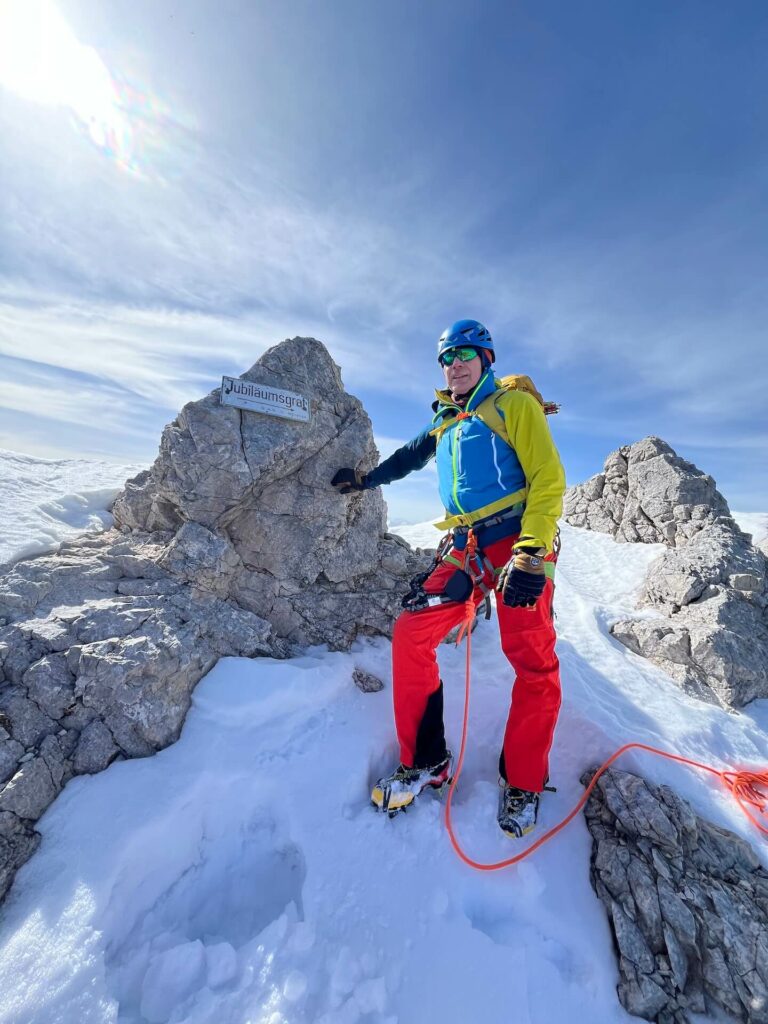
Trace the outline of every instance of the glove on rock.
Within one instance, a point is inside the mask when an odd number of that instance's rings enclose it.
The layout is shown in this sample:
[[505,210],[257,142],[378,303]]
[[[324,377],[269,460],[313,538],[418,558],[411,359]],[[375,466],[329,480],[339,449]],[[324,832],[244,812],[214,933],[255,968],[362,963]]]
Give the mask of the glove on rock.
[[497,590],[501,592],[503,601],[507,606],[533,608],[544,590],[546,579],[544,564],[545,549],[530,547],[523,547],[514,550],[511,558],[503,568],[497,584]]
[[351,468],[341,468],[336,473],[330,483],[336,488],[338,492],[345,495],[366,489],[365,479],[365,475]]

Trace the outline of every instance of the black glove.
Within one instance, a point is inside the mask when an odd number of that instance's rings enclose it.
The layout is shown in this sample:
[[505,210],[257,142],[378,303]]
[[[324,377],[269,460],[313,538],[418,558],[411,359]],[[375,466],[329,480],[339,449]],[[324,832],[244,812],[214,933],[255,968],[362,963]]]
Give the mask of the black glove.
[[545,549],[533,547],[522,547],[514,550],[512,556],[501,572],[496,589],[501,592],[504,604],[511,607],[522,607],[533,608],[544,590],[546,579],[544,564]]
[[332,479],[331,484],[336,488],[339,493],[344,495],[359,491],[366,489],[365,479],[365,475],[351,468],[343,468],[338,470]]

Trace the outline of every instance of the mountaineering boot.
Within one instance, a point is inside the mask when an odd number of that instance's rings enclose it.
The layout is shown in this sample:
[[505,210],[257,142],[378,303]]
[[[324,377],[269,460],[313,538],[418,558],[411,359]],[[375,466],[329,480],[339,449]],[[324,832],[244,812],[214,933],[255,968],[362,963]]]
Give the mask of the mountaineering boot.
[[441,789],[451,781],[452,757],[449,751],[447,758],[430,768],[410,768],[400,765],[394,772],[378,781],[371,792],[371,800],[377,809],[387,812],[391,818],[401,810],[405,810],[426,787]]
[[538,793],[519,789],[505,784],[501,782],[498,814],[497,818],[500,828],[508,835],[515,838],[521,838],[532,830],[536,823],[540,797]]

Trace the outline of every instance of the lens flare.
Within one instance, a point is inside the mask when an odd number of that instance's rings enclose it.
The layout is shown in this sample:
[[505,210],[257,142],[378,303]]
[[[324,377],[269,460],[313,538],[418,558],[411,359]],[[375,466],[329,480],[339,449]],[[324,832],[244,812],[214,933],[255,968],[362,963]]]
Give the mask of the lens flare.
[[80,129],[101,151],[111,157],[123,168],[137,174],[145,172],[142,158],[159,145],[163,127],[171,121],[161,103],[147,92],[127,84],[111,73],[105,62],[95,49],[80,42],[51,0],[0,0],[0,84],[28,101],[69,111]]

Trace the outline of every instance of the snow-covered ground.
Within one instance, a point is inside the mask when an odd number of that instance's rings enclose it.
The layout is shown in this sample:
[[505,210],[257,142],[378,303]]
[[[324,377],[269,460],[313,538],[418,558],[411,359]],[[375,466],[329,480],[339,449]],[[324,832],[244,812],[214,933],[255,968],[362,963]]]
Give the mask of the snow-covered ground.
[[147,467],[86,460],[48,460],[0,449],[0,565],[19,558],[56,550],[61,542],[84,532],[100,530],[111,525],[111,516],[106,510],[122,488],[125,480]]
[[[315,648],[290,661],[224,659],[199,685],[179,743],[152,758],[116,764],[100,775],[73,780],[40,822],[42,848],[20,872],[0,920],[0,1024],[510,1024],[553,1024],[567,1019],[602,1024],[632,1021],[616,1001],[616,961],[605,913],[589,886],[590,838],[581,817],[529,860],[499,873],[477,873],[456,859],[444,830],[441,802],[426,795],[412,812],[389,821],[368,806],[370,785],[397,760],[391,717],[389,643],[360,641],[348,655]],[[564,527],[556,597],[564,701],[550,767],[557,792],[542,801],[541,829],[558,822],[579,798],[579,775],[628,740],[640,740],[716,765],[765,764],[768,700],[731,715],[686,697],[665,675],[609,638],[609,621],[632,611],[633,597],[658,547],[615,544],[609,537]],[[497,755],[509,699],[510,675],[492,619],[474,632],[470,736],[465,768],[454,802],[454,824],[469,854],[496,861],[520,849],[496,827]],[[623,766],[674,786],[699,812],[745,836],[765,857],[766,847],[725,794],[690,770],[648,755],[626,757]],[[463,696],[464,648],[440,647],[449,737],[458,745]],[[355,664],[375,672],[388,683],[383,693],[362,695],[350,680]],[[396,529],[413,543],[432,547],[437,532],[427,524]]]
[[732,515],[741,529],[752,535],[753,543],[758,544],[768,536],[768,514],[764,513],[751,513],[747,512],[733,511]]

